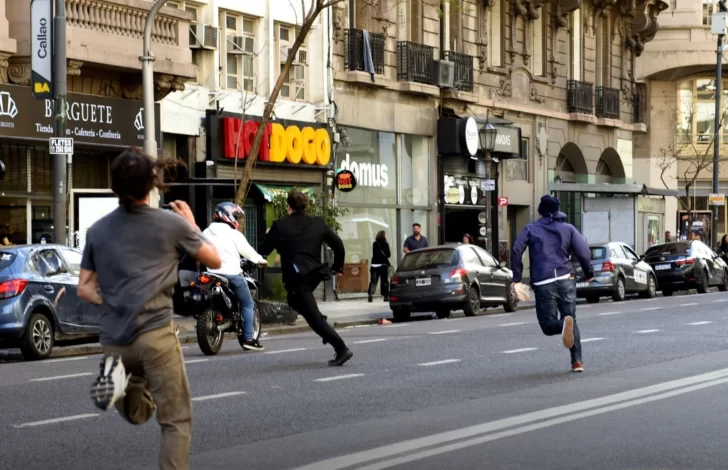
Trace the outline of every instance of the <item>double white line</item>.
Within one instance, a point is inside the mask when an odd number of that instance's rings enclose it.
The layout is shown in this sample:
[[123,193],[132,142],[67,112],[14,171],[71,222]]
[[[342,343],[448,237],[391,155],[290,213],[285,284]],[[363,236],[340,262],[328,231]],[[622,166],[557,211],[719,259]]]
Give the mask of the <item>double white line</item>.
[[[672,397],[714,386],[728,383],[728,369],[722,369],[717,371],[606,396],[599,398],[524,414],[451,431],[418,438],[326,460],[298,468],[297,470],[339,470],[355,467],[359,470],[380,470],[500,439],[581,419]],[[372,463],[366,466],[359,465]]]

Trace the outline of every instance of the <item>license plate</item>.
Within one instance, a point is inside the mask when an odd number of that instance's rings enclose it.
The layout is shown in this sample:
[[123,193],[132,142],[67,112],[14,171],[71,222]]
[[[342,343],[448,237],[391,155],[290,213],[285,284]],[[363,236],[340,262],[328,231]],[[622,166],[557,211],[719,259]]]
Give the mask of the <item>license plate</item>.
[[576,284],[576,287],[579,288],[587,287],[589,286],[589,282],[580,282]]
[[671,264],[663,264],[661,265],[657,265],[655,266],[655,270],[668,270],[672,268]]
[[431,278],[419,278],[421,279],[416,279],[416,286],[427,286],[431,285]]

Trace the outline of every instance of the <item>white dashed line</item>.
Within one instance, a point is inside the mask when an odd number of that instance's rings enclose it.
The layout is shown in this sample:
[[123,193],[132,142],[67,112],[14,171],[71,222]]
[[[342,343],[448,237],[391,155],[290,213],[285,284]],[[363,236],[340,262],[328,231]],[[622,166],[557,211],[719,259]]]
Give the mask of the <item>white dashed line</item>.
[[695,322],[689,323],[686,325],[695,326],[704,325],[714,323],[711,321],[698,321],[700,322]]
[[594,338],[589,338],[581,339],[581,342],[584,343],[590,342],[601,341],[605,339],[606,338],[596,337]]
[[185,361],[185,364],[192,364],[197,363],[206,362],[209,360],[207,359],[192,359],[194,360],[189,360]]
[[366,375],[364,374],[345,374],[347,375],[342,375],[324,378],[314,380],[314,382],[328,382],[333,381],[342,380],[359,377]]
[[75,357],[58,359],[43,361],[43,364],[50,364],[60,362],[76,361],[81,360],[88,359],[88,356],[81,356],[79,357]]
[[510,326],[514,326],[523,325],[527,323],[525,322],[514,322],[510,323],[507,323],[499,325],[497,325],[503,327]]
[[289,349],[273,351],[269,351],[264,354],[279,354],[291,352],[296,352],[305,351],[308,349],[306,348],[292,348],[294,349]]
[[642,308],[641,311],[648,311],[659,310],[663,308],[661,307],[651,307],[649,308]]
[[635,332],[635,333],[640,334],[646,334],[658,332],[661,330],[657,329],[648,329],[646,330],[640,330]]
[[511,354],[523,352],[534,351],[538,349],[539,348],[523,348],[519,349],[516,349],[512,350],[502,351],[503,354]]
[[446,364],[459,362],[462,360],[458,359],[447,359],[449,360],[444,360],[425,363],[418,364],[418,366],[426,367],[431,366]]
[[16,428],[33,427],[38,426],[58,423],[70,421],[90,418],[99,416],[100,414],[94,413],[92,414],[84,414],[78,415],[59,418],[51,419],[40,421],[25,423],[18,425],[13,426]]
[[387,339],[385,338],[381,338],[377,339],[373,339],[358,341],[352,343],[354,344],[364,344],[380,342],[387,341]]
[[679,307],[696,306],[700,304],[698,303],[685,303],[687,304],[683,304],[679,305]]
[[384,325],[385,328],[392,328],[405,326],[405,324],[392,324],[388,325]]
[[30,382],[39,382],[65,379],[89,376],[93,375],[93,374],[89,372],[87,373],[72,374],[66,375],[49,377],[43,378],[31,379]]
[[514,314],[512,313],[499,313],[501,314],[496,314],[488,315],[489,318],[498,318],[502,317],[511,316]]
[[715,303],[728,302],[728,299],[719,299],[717,300],[712,301]]
[[433,335],[447,334],[460,332],[462,330],[444,330],[446,331],[431,332],[428,334]]
[[218,394],[204,396],[192,398],[192,401],[203,401],[229,397],[241,395],[247,393],[243,391],[237,391],[235,392],[230,392]]
[[603,316],[619,314],[623,313],[624,312],[619,312],[615,311],[613,312],[609,312],[599,313],[598,316]]
[[185,345],[180,347],[182,348],[180,349],[188,349],[189,347],[189,345]]

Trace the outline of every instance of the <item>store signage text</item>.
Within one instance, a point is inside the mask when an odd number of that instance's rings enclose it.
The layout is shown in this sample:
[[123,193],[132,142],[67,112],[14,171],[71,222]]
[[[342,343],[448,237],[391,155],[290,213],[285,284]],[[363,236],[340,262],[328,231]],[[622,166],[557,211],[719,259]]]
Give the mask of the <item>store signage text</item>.
[[385,188],[389,185],[388,168],[386,164],[362,163],[358,163],[350,160],[350,155],[347,153],[344,161],[342,161],[340,170],[350,170],[354,175],[359,185],[369,187],[376,187]]
[[[258,156],[260,161],[267,161],[279,163],[284,162],[295,164],[302,162],[306,164],[324,166],[329,163],[331,154],[331,143],[328,131],[324,128],[315,129],[311,127],[300,128],[294,125],[285,127],[279,123],[267,123],[264,130],[263,139]],[[227,117],[222,119],[224,132],[224,154],[226,158],[248,158],[252,145],[261,123],[254,121],[247,121],[241,124],[241,119]]]
[[52,82],[52,29],[51,25],[53,20],[52,11],[52,4],[51,0],[31,0],[31,86],[33,98],[39,100],[53,97]]

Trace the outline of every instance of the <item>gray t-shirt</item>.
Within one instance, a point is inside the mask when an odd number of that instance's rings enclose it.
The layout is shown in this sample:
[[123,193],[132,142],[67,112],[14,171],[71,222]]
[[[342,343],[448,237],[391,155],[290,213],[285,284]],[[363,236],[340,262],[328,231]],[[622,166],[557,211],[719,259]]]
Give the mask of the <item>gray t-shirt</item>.
[[202,245],[201,234],[180,216],[170,212],[145,206],[135,206],[129,214],[121,206],[92,225],[88,231],[81,266],[84,269],[97,273],[98,283],[104,303],[100,320],[100,343],[112,345],[123,345],[131,343],[142,333],[169,325],[173,316],[172,296],[174,287],[178,280],[178,263],[184,252],[195,256]]

